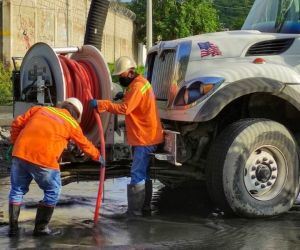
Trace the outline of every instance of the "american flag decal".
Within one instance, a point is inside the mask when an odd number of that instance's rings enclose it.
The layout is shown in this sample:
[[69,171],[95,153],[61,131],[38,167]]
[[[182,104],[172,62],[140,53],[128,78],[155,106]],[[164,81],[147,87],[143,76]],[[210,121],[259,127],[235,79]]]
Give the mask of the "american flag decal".
[[222,53],[218,47],[218,46],[210,42],[199,42],[198,45],[200,49],[201,53],[201,57],[203,57],[211,55],[213,57],[218,55],[222,55]]

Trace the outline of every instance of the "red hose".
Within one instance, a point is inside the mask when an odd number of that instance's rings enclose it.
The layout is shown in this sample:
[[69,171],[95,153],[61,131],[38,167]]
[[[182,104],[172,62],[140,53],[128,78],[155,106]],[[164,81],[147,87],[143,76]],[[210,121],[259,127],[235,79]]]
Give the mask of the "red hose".
[[[105,146],[104,133],[99,113],[94,109],[92,110],[89,106],[89,101],[92,99],[100,99],[100,92],[98,79],[92,65],[89,62],[81,60],[82,61],[76,61],[68,58],[64,56],[59,56],[60,61],[63,69],[65,82],[66,82],[66,97],[75,97],[82,101],[83,107],[83,114],[81,124],[80,124],[84,132],[90,131],[95,123],[97,124],[99,133],[100,143],[100,151],[101,155],[105,158]],[[98,221],[99,217],[99,212],[101,205],[103,195],[105,175],[105,165],[100,170],[98,193],[96,203],[94,215],[94,225],[96,225]]]

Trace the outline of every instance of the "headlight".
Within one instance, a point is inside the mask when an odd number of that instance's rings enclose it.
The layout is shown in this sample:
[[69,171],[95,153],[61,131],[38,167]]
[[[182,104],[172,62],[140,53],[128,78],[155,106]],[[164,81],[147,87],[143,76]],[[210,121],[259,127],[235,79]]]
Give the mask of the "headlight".
[[219,77],[204,77],[200,79],[184,86],[180,89],[175,99],[174,104],[177,106],[183,106],[191,104],[210,93],[226,79]]
[[213,89],[214,85],[212,84],[208,84],[196,83],[192,86],[190,87],[185,89],[184,96],[184,100],[185,104],[189,104],[194,102],[206,94]]

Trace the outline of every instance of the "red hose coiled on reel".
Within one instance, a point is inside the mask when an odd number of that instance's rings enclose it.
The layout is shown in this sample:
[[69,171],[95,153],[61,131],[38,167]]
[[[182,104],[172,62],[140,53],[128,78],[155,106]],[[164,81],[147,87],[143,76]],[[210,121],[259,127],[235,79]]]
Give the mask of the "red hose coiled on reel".
[[[59,57],[62,68],[64,73],[64,77],[66,84],[66,97],[76,97],[82,102],[83,106],[83,115],[80,124],[84,132],[90,131],[95,123],[96,122],[98,127],[100,142],[100,151],[101,155],[105,158],[105,146],[104,133],[99,113],[94,109],[89,108],[89,101],[92,99],[100,99],[100,87],[98,79],[93,67],[89,62],[81,60],[77,61],[70,59],[64,56],[60,55]],[[99,215],[99,210],[101,206],[102,199],[104,186],[105,174],[105,165],[100,169],[99,186],[94,215],[94,224],[96,225],[98,221]]]

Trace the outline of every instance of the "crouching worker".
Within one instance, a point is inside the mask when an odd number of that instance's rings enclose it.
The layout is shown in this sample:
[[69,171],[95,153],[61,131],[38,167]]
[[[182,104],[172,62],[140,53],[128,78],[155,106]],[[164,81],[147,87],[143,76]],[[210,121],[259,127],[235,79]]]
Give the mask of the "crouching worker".
[[22,115],[17,117],[12,123],[11,132],[11,142],[13,146],[12,156],[11,177],[11,187],[9,195],[9,236],[15,236],[18,232],[18,219],[23,198],[23,196],[28,192],[30,183],[34,179],[38,185],[44,192],[44,196],[43,200],[39,202],[35,220],[35,226],[33,234],[36,236],[45,235],[50,235],[51,231],[48,226],[61,191],[61,186],[60,171],[58,161],[69,140],[73,140],[82,150],[94,160],[101,162],[102,158],[96,147],[84,136],[79,124],[82,115],[83,107],[81,102],[77,99],[72,97],[67,99],[61,104],[61,108],[35,106]]
[[[132,146],[133,156],[133,161],[131,169],[131,181],[127,188],[128,209],[126,214],[122,215],[131,216],[139,216],[150,211],[150,207],[152,195],[152,182],[149,175],[149,171],[151,154],[156,150],[158,144],[163,143],[163,132],[153,91],[150,83],[141,75],[135,73],[136,66],[135,62],[129,57],[120,57],[115,64],[115,70],[112,74],[119,76],[119,82],[126,90],[122,103],[114,103],[109,100],[91,100],[90,104],[93,108],[97,108],[99,112],[107,111],[116,114],[121,114],[125,115],[125,121],[128,143]],[[118,218],[119,214],[114,217]]]

